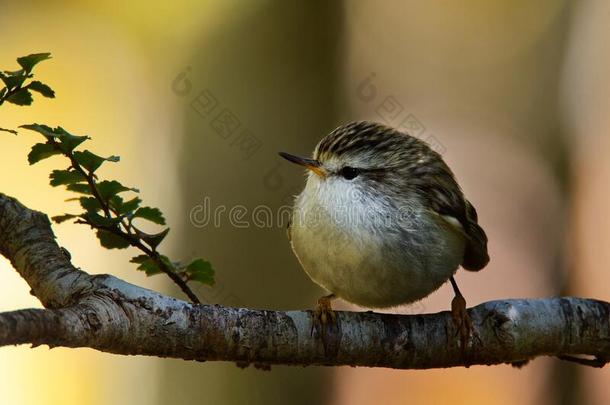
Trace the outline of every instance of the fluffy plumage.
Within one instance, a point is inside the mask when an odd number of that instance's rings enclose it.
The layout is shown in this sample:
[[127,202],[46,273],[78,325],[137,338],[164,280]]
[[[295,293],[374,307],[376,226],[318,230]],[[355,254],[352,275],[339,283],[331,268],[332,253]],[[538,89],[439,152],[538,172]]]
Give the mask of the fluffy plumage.
[[304,269],[316,283],[348,301],[367,307],[387,307],[415,301],[428,295],[449,279],[461,264],[467,270],[478,271],[488,263],[487,238],[478,221],[475,209],[464,196],[451,171],[440,156],[423,141],[380,124],[369,122],[356,122],[339,127],[320,141],[314,151],[313,158],[326,175],[310,173],[304,191],[296,198],[290,234],[292,246]]

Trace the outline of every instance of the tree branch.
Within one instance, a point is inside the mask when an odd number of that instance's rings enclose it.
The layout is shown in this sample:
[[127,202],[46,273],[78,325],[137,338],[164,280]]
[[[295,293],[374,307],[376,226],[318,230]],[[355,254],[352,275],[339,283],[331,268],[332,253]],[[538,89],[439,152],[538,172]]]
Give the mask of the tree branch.
[[344,365],[419,369],[505,363],[521,364],[536,356],[549,355],[598,366],[610,361],[610,303],[580,298],[554,298],[534,300],[508,300],[483,303],[469,310],[478,334],[463,348],[449,312],[411,316],[358,312],[337,312],[337,323],[323,334],[316,328],[312,329],[312,311],[271,311],[224,307],[215,305],[195,305],[130,284],[110,275],[93,276],[73,267],[68,258],[57,244],[46,216],[25,207],[14,199],[0,193],[0,253],[9,259],[47,309],[28,309],[0,314],[0,345],[23,344],[92,348],[107,352],[126,355],[136,354],[204,361],[209,360],[234,361],[241,365],[253,364],[266,367],[272,364],[307,365]]

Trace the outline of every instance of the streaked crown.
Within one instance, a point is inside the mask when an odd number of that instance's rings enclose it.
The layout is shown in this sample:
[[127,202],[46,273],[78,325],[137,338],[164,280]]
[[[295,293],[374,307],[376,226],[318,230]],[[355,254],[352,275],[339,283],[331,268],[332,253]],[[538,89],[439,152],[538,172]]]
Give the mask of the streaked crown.
[[425,165],[433,161],[441,160],[440,156],[424,142],[414,137],[387,126],[378,123],[367,121],[351,122],[337,128],[319,142],[314,151],[313,158],[323,163],[328,161],[337,160],[367,167],[389,168],[396,167],[406,167],[416,165]]

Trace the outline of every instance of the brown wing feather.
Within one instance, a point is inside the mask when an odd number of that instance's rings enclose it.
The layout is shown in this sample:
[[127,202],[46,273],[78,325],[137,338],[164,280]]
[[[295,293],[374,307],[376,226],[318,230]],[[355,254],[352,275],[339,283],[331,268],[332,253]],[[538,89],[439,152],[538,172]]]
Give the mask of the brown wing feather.
[[454,218],[461,224],[463,232],[466,238],[466,243],[462,265],[464,269],[471,271],[479,271],[489,263],[489,256],[487,250],[487,237],[484,231],[478,223],[478,217],[475,209],[470,202],[466,200],[449,167],[443,162],[441,157],[437,155],[437,161],[432,165],[428,165],[418,173],[416,185],[419,192],[423,195],[431,209],[440,215]]
[[487,237],[483,229],[479,225],[476,211],[474,207],[470,202],[466,200],[467,216],[467,221],[465,225],[463,223],[467,237],[467,243],[465,249],[464,257],[462,265],[465,270],[476,271],[480,270],[486,266],[490,260],[487,249]]

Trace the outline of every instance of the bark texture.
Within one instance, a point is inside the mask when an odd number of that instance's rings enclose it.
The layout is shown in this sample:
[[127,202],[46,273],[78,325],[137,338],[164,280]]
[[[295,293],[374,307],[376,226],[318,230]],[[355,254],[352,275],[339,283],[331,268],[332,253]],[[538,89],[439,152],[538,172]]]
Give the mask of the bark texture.
[[107,352],[126,355],[146,355],[203,361],[210,360],[234,361],[241,365],[253,364],[264,368],[274,364],[303,365],[343,365],[415,369],[508,363],[521,364],[537,356],[545,355],[580,361],[584,364],[601,366],[610,360],[610,304],[602,301],[571,297],[528,300],[507,300],[487,302],[469,309],[477,333],[463,346],[449,312],[420,315],[393,315],[368,312],[337,312],[337,322],[323,330],[314,323],[311,311],[275,311],[225,307],[214,305],[195,305],[130,284],[110,275],[89,275],[71,264],[68,255],[56,242],[47,216],[27,208],[14,199],[0,193],[0,253],[7,257],[45,307],[0,313],[0,345],[26,344],[73,347],[88,347]]

